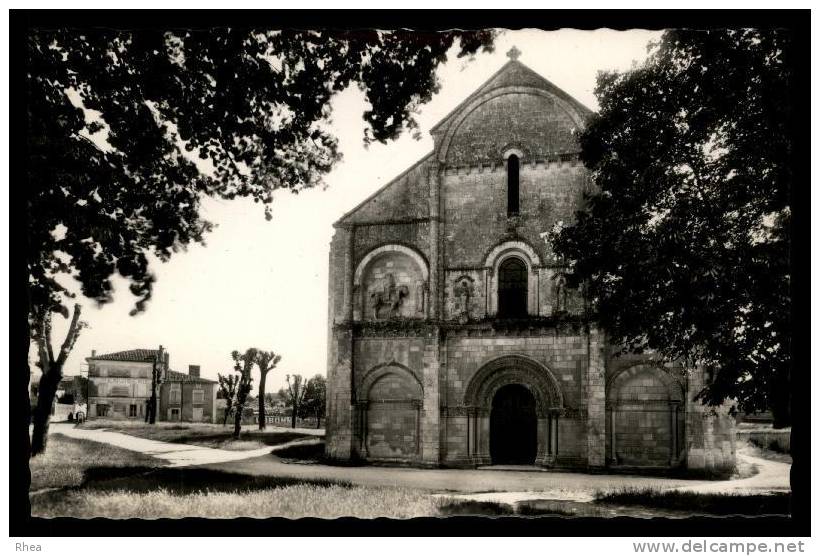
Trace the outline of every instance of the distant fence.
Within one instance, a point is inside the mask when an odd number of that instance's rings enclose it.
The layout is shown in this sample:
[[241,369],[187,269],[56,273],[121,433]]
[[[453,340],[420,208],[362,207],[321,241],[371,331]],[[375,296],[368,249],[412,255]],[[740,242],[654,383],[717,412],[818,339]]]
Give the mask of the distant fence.
[[[265,420],[266,424],[279,427],[291,427],[291,416],[285,415],[271,415],[267,414]],[[315,417],[310,418],[297,418],[296,423],[296,428],[317,428],[317,421]],[[250,411],[245,411],[241,420],[243,425],[258,425],[258,416]],[[222,423],[224,419],[224,409],[219,409],[217,415],[217,422]],[[229,418],[229,422],[233,422],[234,416],[233,413]]]

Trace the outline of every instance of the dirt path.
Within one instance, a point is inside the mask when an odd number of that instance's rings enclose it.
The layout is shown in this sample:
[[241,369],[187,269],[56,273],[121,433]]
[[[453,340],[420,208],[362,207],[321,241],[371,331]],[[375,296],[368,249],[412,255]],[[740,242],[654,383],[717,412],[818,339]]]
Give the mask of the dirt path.
[[789,465],[759,458],[741,449],[737,457],[758,471],[753,477],[716,481],[692,480],[673,478],[579,473],[543,470],[437,469],[396,468],[371,466],[343,467],[316,464],[306,465],[284,463],[274,455],[221,464],[209,465],[205,467],[254,475],[272,475],[315,479],[320,478],[343,481],[366,486],[392,486],[426,490],[436,493],[452,493],[464,498],[511,503],[528,500],[545,499],[585,502],[593,501],[595,492],[628,488],[651,488],[661,490],[689,490],[697,492],[726,493],[753,492],[757,493],[789,491]]
[[755,468],[756,473],[749,477],[725,481],[709,482],[697,485],[685,486],[675,489],[703,493],[759,494],[769,492],[790,492],[790,464],[766,459],[753,455],[752,451],[743,447],[736,452],[738,460]]
[[[171,466],[198,466],[245,474],[343,481],[365,486],[389,486],[424,490],[436,493],[462,494],[474,499],[503,501],[508,503],[531,499],[545,499],[587,502],[592,500],[596,491],[636,488],[673,489],[709,493],[725,493],[789,491],[789,464],[762,459],[741,448],[738,452],[738,459],[756,468],[757,473],[752,477],[719,481],[711,481],[629,475],[613,475],[541,470],[484,469],[425,469],[366,466],[352,467],[311,464],[286,463],[271,453],[273,446],[247,451],[232,451],[145,439],[102,429],[77,429],[67,424],[54,424],[51,431],[71,437],[107,443],[153,456],[168,461]],[[306,441],[301,439],[275,448]]]
[[205,466],[209,468],[254,475],[284,476],[309,479],[323,479],[345,481],[364,486],[384,486],[410,488],[440,493],[496,493],[485,497],[492,499],[503,494],[503,498],[526,499],[530,498],[583,501],[590,500],[595,491],[631,487],[674,488],[700,482],[680,479],[623,475],[602,475],[541,470],[531,471],[477,469],[423,469],[368,466],[354,467],[333,466],[317,464],[293,464],[282,462],[274,454],[246,460]]
[[75,428],[73,424],[61,423],[55,423],[50,426],[50,432],[63,434],[68,437],[106,443],[115,446],[149,455],[168,462],[170,466],[175,467],[210,464],[235,461],[248,458],[258,457],[265,454],[269,454],[273,447],[268,446],[254,450],[240,451],[233,451],[183,444],[171,443],[141,438],[122,433],[109,431],[105,429],[83,429]]

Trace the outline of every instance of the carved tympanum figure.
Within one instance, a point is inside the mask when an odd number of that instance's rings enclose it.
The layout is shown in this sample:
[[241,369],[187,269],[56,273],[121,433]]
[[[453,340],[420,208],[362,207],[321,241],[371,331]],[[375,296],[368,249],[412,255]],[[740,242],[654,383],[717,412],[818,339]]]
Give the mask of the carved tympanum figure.
[[469,312],[470,310],[470,299],[472,296],[472,283],[466,279],[461,279],[454,288],[454,294],[459,300],[459,319],[463,321],[469,320],[470,316]]
[[382,288],[371,291],[370,296],[370,305],[373,311],[373,319],[380,319],[380,311],[384,306],[389,308],[387,317],[392,318],[400,315],[400,311],[405,298],[409,295],[409,288],[404,285],[397,285],[392,274],[386,275],[386,283]]
[[567,311],[567,281],[566,277],[562,272],[556,276],[554,288],[555,296],[553,308],[553,312],[558,313]]

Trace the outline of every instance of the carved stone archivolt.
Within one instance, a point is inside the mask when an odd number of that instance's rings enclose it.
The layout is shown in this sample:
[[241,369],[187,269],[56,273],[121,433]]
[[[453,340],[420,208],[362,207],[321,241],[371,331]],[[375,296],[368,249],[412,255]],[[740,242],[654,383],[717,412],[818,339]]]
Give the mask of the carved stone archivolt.
[[464,406],[469,407],[476,407],[488,410],[492,407],[492,401],[495,394],[500,388],[509,384],[521,384],[530,390],[536,402],[536,412],[539,417],[546,417],[552,412],[563,407],[563,399],[558,382],[548,368],[542,364],[530,358],[519,355],[509,355],[500,357],[489,362],[478,370],[467,387],[464,398]]

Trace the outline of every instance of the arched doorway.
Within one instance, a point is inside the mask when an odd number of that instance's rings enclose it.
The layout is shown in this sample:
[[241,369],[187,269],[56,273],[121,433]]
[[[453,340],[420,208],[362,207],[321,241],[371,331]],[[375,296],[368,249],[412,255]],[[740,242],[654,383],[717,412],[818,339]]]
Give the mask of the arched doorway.
[[535,463],[537,452],[537,437],[538,425],[535,399],[530,390],[519,384],[510,384],[500,388],[495,394],[493,398],[490,420],[490,456],[493,464],[513,464],[530,465]]

